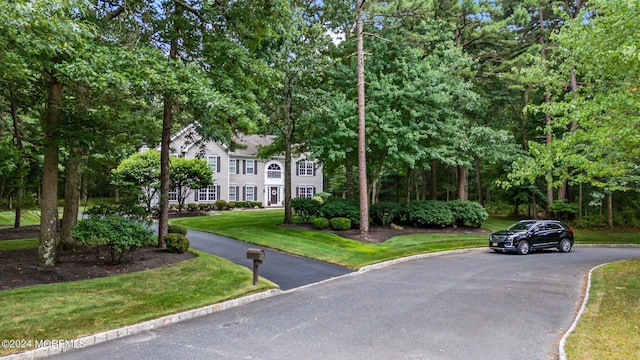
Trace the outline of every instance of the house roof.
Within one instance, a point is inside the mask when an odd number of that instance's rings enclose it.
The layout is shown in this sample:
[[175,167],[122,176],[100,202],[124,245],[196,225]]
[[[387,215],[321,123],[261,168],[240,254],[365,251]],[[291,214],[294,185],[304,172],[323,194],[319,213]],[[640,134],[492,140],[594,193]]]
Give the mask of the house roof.
[[240,135],[233,138],[240,146],[236,146],[235,150],[229,153],[238,156],[246,156],[253,157],[257,154],[259,147],[266,146],[272,143],[274,136],[256,135]]

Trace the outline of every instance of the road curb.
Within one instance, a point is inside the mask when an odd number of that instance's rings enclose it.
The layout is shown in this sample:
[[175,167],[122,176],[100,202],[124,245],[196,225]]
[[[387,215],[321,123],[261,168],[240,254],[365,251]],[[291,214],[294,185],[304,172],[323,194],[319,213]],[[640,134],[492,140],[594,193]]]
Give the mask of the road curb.
[[166,316],[136,324],[123,327],[78,338],[71,340],[41,340],[40,343],[48,345],[32,350],[20,353],[0,357],[3,360],[23,360],[39,358],[51,356],[75,349],[86,347],[119,338],[140,333],[146,331],[172,324],[211,314],[257,301],[275,296],[283,292],[278,289],[273,289],[263,292],[211,305]]

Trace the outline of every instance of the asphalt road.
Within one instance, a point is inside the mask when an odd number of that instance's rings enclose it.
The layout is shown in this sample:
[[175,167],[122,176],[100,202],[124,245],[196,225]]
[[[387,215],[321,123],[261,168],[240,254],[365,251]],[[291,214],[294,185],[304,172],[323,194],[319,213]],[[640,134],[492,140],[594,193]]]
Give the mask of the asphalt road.
[[214,234],[192,230],[188,230],[187,236],[193,248],[223,257],[237,264],[253,268],[253,261],[246,258],[247,248],[260,248],[265,250],[265,258],[263,262],[258,268],[259,275],[279,285],[281,290],[287,290],[339,276],[352,272],[352,270],[331,264],[289,254],[238,241]]
[[495,253],[487,251],[437,257],[412,261],[287,292],[280,295],[221,312],[63,354],[55,358],[63,359],[389,359],[554,359],[557,355],[557,343],[564,332],[571,324],[578,309],[586,274],[596,265],[621,259],[640,258],[640,248],[576,248],[566,255],[553,250],[523,256]]

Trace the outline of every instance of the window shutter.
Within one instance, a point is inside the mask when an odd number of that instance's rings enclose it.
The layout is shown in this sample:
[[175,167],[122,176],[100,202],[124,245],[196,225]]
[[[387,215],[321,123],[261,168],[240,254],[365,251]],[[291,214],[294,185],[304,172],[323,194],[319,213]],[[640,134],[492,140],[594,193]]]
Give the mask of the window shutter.
[[246,174],[246,160],[243,160],[243,174]]
[[246,201],[246,186],[243,186],[242,201]]
[[199,192],[199,191],[197,188],[194,192],[195,196],[194,194],[194,202],[198,202]]
[[299,192],[299,188],[297,185],[296,190],[296,197],[297,197],[301,196],[299,195],[300,191]]
[[258,201],[258,197],[257,193],[258,189],[255,185],[254,187],[254,200],[252,201]]
[[239,188],[237,185],[235,188],[235,201],[238,201],[240,197],[239,194]]
[[313,175],[315,178],[316,174],[316,171],[317,167],[315,166],[315,162],[313,165]]
[[296,171],[296,176],[299,176],[299,173],[300,163],[298,162],[295,163]]
[[312,195],[315,195],[316,193],[316,188],[314,185],[312,189],[313,189],[313,191]]
[[240,170],[239,165],[240,167],[240,161],[238,159],[234,159],[236,160],[232,160],[236,162],[235,172],[236,174],[240,174]]
[[216,200],[222,199],[221,198],[221,189],[219,185],[217,186],[216,187]]
[[216,166],[217,172],[221,172],[221,157],[219,156],[217,156],[216,162],[217,162]]

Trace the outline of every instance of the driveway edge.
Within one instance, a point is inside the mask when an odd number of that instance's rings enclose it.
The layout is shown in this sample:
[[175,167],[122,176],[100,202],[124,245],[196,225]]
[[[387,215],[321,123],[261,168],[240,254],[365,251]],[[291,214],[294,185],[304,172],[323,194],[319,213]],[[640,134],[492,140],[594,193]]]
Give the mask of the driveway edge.
[[95,345],[100,343],[150,330],[172,324],[211,314],[228,309],[244,305],[253,302],[275,296],[283,292],[278,289],[272,289],[270,290],[218,303],[195,309],[190,310],[127,326],[70,340],[32,340],[38,341],[45,346],[24,352],[0,357],[0,359],[7,360],[22,360],[46,357],[51,356],[75,349]]

